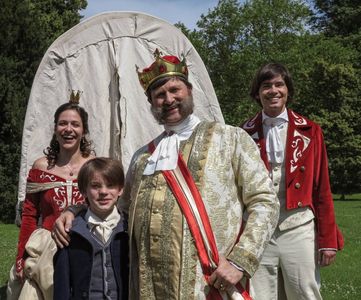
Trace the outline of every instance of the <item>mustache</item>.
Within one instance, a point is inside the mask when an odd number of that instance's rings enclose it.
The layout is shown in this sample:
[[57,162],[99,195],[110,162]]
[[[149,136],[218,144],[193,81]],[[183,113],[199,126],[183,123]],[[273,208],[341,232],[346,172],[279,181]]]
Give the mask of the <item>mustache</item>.
[[160,117],[164,117],[165,114],[169,111],[173,109],[177,108],[181,109],[184,104],[180,101],[177,100],[170,104],[164,104],[160,107],[154,108],[156,107],[152,107],[153,114],[154,113],[155,113]]
[[158,122],[160,124],[164,124],[165,121],[164,121],[169,111],[177,107],[181,115],[185,116],[192,113],[194,107],[193,98],[192,96],[188,96],[188,97],[182,100],[176,100],[170,104],[169,103],[165,103],[160,107],[155,107],[153,104],[150,109],[153,115]]
[[161,110],[162,112],[166,112],[175,108],[179,108],[177,107],[181,106],[182,103],[180,101],[176,100],[174,103],[170,104],[164,104],[161,108]]

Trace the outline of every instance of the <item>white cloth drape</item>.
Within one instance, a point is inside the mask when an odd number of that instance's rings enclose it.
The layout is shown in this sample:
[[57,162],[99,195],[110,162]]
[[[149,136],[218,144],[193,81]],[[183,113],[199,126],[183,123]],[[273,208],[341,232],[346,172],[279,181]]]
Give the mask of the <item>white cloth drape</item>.
[[22,144],[21,164],[19,174],[19,190],[18,199],[19,203],[24,200],[27,174],[35,159],[43,155],[43,151],[49,144],[53,131],[53,117],[56,107],[68,101],[71,90],[82,90],[80,103],[89,114],[90,137],[94,144],[97,155],[121,159],[126,172],[134,151],[160,134],[164,129],[155,120],[150,111],[149,103],[139,82],[135,66],[142,68],[149,66],[154,60],[153,53],[157,47],[164,55],[174,55],[186,58],[189,74],[189,79],[193,86],[194,112],[201,120],[217,121],[225,123],[208,73],[199,55],[190,42],[179,29],[163,20],[138,12],[108,12],[86,19],[62,35],[49,47],[42,60],[35,76],[28,104],[24,125]]

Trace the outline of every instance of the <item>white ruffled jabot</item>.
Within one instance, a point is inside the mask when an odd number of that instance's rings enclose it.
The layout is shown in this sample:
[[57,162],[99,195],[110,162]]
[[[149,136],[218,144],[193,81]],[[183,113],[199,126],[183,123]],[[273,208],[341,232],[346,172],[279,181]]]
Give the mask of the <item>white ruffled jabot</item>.
[[186,140],[190,137],[193,131],[200,121],[195,115],[192,114],[189,116],[178,125],[170,126],[165,125],[165,130],[164,137],[160,141],[152,154],[148,159],[148,162],[143,173],[145,175],[152,175],[155,171],[162,170],[174,170],[177,166],[179,147],[181,141]]
[[288,122],[288,117],[286,109],[282,114],[274,118],[269,117],[263,114],[263,122],[265,127],[266,149],[268,160],[272,163],[279,163],[277,164],[283,163],[285,154],[285,147],[282,141],[280,133],[283,127],[284,123]]

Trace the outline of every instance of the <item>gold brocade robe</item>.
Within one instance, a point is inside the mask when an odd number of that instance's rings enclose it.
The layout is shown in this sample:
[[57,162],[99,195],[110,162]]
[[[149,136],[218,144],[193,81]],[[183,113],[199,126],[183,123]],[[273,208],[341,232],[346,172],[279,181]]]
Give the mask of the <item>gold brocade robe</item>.
[[[181,144],[181,152],[200,192],[210,220],[219,252],[244,269],[248,275],[252,276],[258,265],[265,246],[273,232],[278,219],[279,205],[264,165],[260,158],[258,148],[246,132],[241,129],[216,123],[201,122],[197,127],[190,138]],[[188,226],[172,193],[168,187],[161,172],[148,176],[142,175],[149,156],[148,147],[142,147],[134,156],[128,173],[124,196],[120,204],[126,212],[129,208],[130,256],[130,299],[185,299],[205,299],[208,287],[204,279],[194,244]],[[247,224],[238,242],[237,240],[245,211],[247,211],[248,219]],[[160,141],[156,139],[155,144]]]

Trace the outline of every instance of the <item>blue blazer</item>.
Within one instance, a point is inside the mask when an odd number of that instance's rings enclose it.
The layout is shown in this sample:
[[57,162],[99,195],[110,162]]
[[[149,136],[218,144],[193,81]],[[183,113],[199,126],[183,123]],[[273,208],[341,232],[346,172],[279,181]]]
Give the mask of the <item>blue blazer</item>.
[[[84,218],[85,211],[76,216],[70,233],[71,239],[69,246],[59,250],[54,257],[54,300],[81,299],[89,299],[89,295],[91,272],[93,257],[93,248],[90,240],[92,237]],[[121,220],[115,229],[110,246],[110,250],[112,258],[113,268],[118,289],[118,296],[119,300],[124,300],[128,299],[129,260],[128,255],[129,250],[128,245],[128,235],[126,231],[126,226]]]

